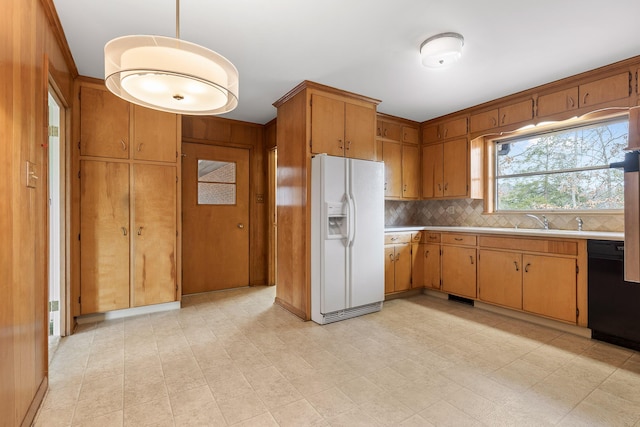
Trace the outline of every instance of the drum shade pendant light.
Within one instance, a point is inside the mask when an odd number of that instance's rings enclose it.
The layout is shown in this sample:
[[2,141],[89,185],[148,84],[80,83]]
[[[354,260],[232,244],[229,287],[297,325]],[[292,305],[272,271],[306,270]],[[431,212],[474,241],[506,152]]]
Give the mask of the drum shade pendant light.
[[451,64],[456,61],[461,57],[464,40],[463,36],[457,33],[447,32],[430,37],[421,44],[420,48],[420,52],[423,65],[432,68],[443,68]]
[[234,65],[222,55],[201,46],[179,39],[179,0],[176,0],[176,38],[147,35],[135,35],[116,38],[105,44],[105,83],[108,89],[116,95],[130,102],[149,108],[167,112],[189,115],[213,115],[226,113],[233,110],[238,104],[239,82],[238,72]]

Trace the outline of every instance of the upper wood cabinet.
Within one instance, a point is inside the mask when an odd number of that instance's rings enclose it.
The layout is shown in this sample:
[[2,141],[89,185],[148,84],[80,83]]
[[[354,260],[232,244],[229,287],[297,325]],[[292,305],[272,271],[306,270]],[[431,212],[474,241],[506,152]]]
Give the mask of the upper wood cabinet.
[[383,152],[382,159],[385,165],[385,180],[384,184],[385,198],[402,198],[402,144],[400,143],[389,141],[383,141]]
[[[464,138],[436,144],[422,146],[422,197],[426,199],[437,198],[453,198],[478,197],[479,188],[471,190],[471,171],[470,164],[473,158],[474,176],[480,173],[482,167],[481,162],[481,156],[472,156],[472,152],[482,148],[477,144],[470,150],[468,140]],[[479,181],[473,185],[479,187]]]
[[579,85],[579,107],[586,107],[593,106],[620,99],[627,98],[632,94],[632,76],[630,72],[624,72],[619,74],[587,83]]
[[546,117],[561,113],[578,109],[578,86],[547,94],[545,94],[538,97],[537,102],[537,117]]
[[532,98],[519,102],[502,106],[498,108],[483,112],[472,114],[470,118],[470,132],[477,132],[518,123],[532,119],[534,114],[534,102]]
[[420,156],[419,147],[415,145],[402,144],[402,197],[408,199],[416,199],[420,197],[419,187],[420,181]]
[[313,93],[311,97],[311,152],[316,154],[325,153],[336,156],[342,156],[359,159],[376,160],[376,148],[375,137],[376,121],[375,106],[366,106],[353,103],[334,97]]
[[427,125],[423,127],[423,143],[427,144],[430,143],[453,138],[457,138],[462,136],[466,136],[469,130],[468,125],[468,120],[466,116],[448,120],[441,123]]
[[162,112],[135,105],[132,105],[133,111],[133,142],[132,146],[133,158],[137,160],[143,160],[167,162],[176,162],[178,151],[177,144],[179,140],[178,129],[179,129],[178,122],[181,118],[175,114]]
[[417,127],[403,126],[402,127],[402,142],[407,143],[414,144],[418,144],[419,142],[419,132]]
[[402,127],[400,124],[380,119],[377,120],[376,135],[377,138],[386,139],[400,142],[402,137]]
[[124,159],[129,158],[129,112],[130,104],[107,91],[87,86],[81,86],[80,91],[80,155]]

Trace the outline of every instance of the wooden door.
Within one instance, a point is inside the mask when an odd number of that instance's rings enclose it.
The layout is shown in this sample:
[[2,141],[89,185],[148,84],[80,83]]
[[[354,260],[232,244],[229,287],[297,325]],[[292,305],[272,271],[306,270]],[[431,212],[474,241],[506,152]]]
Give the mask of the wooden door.
[[422,244],[423,260],[423,274],[424,286],[429,288],[440,289],[440,244]]
[[455,294],[471,298],[476,298],[476,249],[472,248],[452,246],[442,246],[442,290]]
[[374,108],[349,103],[345,103],[344,115],[345,149],[345,157],[368,160],[376,160],[376,145],[375,136],[376,116]]
[[385,253],[385,294],[394,292],[395,284],[395,256],[394,245],[385,245],[384,249]]
[[523,255],[523,310],[575,323],[577,303],[576,298],[576,260],[571,258],[565,258],[536,255]]
[[249,151],[244,149],[187,143],[183,143],[183,163],[182,196],[183,216],[182,220],[183,236],[182,244],[183,274],[183,294],[187,294],[245,286],[249,286]]
[[[345,132],[345,103],[342,101],[316,94],[312,94],[311,119],[311,152],[316,154],[323,153],[335,156],[343,156],[345,144],[344,140]],[[375,154],[375,144],[372,149]],[[372,135],[372,145],[374,143]]]
[[141,106],[133,105],[133,137],[132,150],[134,159],[167,162],[176,162],[177,158],[177,145],[178,141],[177,130],[177,125],[178,115],[149,109]]
[[394,291],[400,291],[411,289],[411,244],[407,243],[405,244],[399,244],[395,245],[395,284]]
[[82,160],[80,164],[80,201],[80,298],[81,314],[103,312],[129,307],[130,288],[129,283],[130,226],[129,221],[129,164],[123,163]]
[[431,198],[442,197],[443,193],[443,185],[442,181],[443,177],[443,145],[441,144],[426,145],[422,149],[422,194],[423,198]]
[[467,195],[468,175],[468,164],[467,160],[469,156],[467,140],[465,138],[444,143],[443,150],[443,196],[448,197],[463,197]]
[[385,197],[392,198],[400,198],[402,195],[402,147],[400,143],[385,141],[383,143],[383,161],[385,165],[385,186],[384,184]]
[[488,250],[480,250],[478,264],[478,296],[480,300],[518,309],[522,309],[522,254],[514,252],[504,252]]
[[420,161],[419,150],[418,146],[408,145],[402,145],[402,198],[417,199],[419,196],[419,187]]
[[93,156],[125,159],[129,158],[129,103],[105,90],[82,86],[80,90],[80,155],[85,156]]
[[175,301],[177,280],[176,263],[176,232],[177,228],[176,214],[177,175],[175,166],[164,166],[144,164],[135,164],[133,168],[134,208],[132,235],[134,243],[134,273],[133,306],[138,306]]

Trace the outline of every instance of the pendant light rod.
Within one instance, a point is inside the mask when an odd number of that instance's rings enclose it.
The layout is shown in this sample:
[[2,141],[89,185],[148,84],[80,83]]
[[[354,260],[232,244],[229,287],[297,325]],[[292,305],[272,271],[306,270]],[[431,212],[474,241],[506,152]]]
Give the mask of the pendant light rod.
[[180,0],[176,0],[176,39],[180,39]]

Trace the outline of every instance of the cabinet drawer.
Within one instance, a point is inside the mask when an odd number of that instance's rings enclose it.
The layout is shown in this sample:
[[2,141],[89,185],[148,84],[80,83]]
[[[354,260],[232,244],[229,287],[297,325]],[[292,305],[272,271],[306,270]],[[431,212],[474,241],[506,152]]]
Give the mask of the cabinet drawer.
[[440,233],[428,232],[423,232],[422,235],[422,243],[440,243],[441,239],[441,237]]
[[444,244],[463,245],[472,246],[476,246],[477,236],[473,235],[455,234],[451,234],[443,233],[441,236],[441,242]]
[[420,242],[422,239],[423,232],[419,231],[417,232],[412,232],[411,235],[411,242],[416,243]]
[[537,252],[553,254],[568,255],[577,255],[577,242],[573,241],[560,240],[552,239],[548,240],[542,239],[528,239],[513,237],[504,237],[482,236],[478,238],[480,247],[487,247],[499,249],[516,250],[531,252]]
[[411,237],[412,233],[408,232],[404,233],[385,233],[385,244],[407,243],[411,242]]

